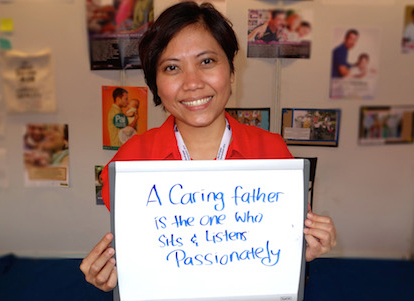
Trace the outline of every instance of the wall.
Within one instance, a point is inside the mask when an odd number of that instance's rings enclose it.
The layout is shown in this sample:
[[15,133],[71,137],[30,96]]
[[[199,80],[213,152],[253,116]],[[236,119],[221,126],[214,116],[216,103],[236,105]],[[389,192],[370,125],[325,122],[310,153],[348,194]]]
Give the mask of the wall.
[[[413,104],[414,55],[400,55],[400,42],[403,24],[404,7],[410,1],[396,0],[394,5],[371,5],[361,6],[325,5],[323,0],[293,1],[225,0],[226,14],[233,23],[242,47],[236,61],[236,79],[231,106],[252,107],[342,108],[342,122],[338,148],[292,146],[288,147],[295,156],[315,156],[319,158],[316,179],[314,206],[316,212],[329,215],[334,219],[338,232],[338,246],[329,256],[407,258],[414,253],[414,144],[363,147],[357,144],[359,109],[361,105]],[[0,4],[0,18],[13,17],[16,29],[10,38],[15,49],[31,52],[50,47],[54,54],[58,112],[54,114],[38,114],[8,115],[6,119],[6,135],[0,142],[8,151],[9,189],[0,190],[0,255],[12,252],[20,255],[39,256],[84,256],[109,228],[109,215],[104,206],[95,206],[93,165],[104,164],[114,155],[114,151],[103,151],[101,145],[101,85],[118,85],[121,74],[117,71],[90,71],[89,67],[85,20],[84,0],[66,1],[27,2],[16,0],[16,3]],[[336,26],[379,27],[382,32],[378,97],[372,101],[330,101],[328,96],[332,31]],[[271,8],[276,6],[312,8],[314,12],[314,38],[310,60],[282,60],[279,69],[275,59],[246,59],[247,9],[252,8]],[[60,122],[69,124],[70,138],[70,188],[23,188],[22,135],[24,125],[29,122]],[[145,82],[141,70],[126,71],[126,85],[144,86]],[[149,105],[149,128],[160,125],[166,116],[161,110]],[[156,13],[174,0],[158,1]],[[272,128],[277,129],[279,121],[273,121]],[[281,89],[277,90],[278,79]],[[280,104],[276,101],[280,94]]]

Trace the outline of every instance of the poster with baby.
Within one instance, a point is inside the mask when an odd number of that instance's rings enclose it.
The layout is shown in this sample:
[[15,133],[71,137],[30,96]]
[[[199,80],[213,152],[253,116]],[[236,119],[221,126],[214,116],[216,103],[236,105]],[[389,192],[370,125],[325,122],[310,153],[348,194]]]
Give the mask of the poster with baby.
[[333,48],[332,46],[330,96],[331,99],[374,99],[376,95],[377,83],[379,72],[380,29],[377,28],[341,27],[334,29]]
[[112,150],[116,150],[130,138],[136,134],[141,134],[147,131],[147,98],[148,92],[147,87],[132,87],[110,86],[102,86],[102,113],[103,135],[103,149]]

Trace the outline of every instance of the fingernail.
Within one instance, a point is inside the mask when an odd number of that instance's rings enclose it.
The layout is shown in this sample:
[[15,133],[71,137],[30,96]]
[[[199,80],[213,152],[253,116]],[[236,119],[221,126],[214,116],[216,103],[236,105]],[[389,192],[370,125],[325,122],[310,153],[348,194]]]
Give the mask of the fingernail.
[[308,214],[307,212],[307,217],[310,218],[314,217],[313,216],[313,213],[309,212]]
[[306,221],[305,219],[305,225],[310,226],[312,225],[312,221],[307,219]]
[[108,248],[108,253],[111,257],[114,253],[114,249],[110,248],[109,250]]

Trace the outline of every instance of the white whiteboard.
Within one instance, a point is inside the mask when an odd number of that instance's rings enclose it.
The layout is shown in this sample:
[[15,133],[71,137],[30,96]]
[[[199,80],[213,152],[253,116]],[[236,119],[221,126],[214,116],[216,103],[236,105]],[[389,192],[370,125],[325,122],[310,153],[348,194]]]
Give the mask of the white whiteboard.
[[110,168],[111,186],[111,213],[115,243],[120,301],[141,300],[192,300],[196,299],[263,300],[299,300],[301,279],[303,275],[303,224],[307,201],[304,186],[304,160],[229,160],[225,161],[142,161],[114,162]]

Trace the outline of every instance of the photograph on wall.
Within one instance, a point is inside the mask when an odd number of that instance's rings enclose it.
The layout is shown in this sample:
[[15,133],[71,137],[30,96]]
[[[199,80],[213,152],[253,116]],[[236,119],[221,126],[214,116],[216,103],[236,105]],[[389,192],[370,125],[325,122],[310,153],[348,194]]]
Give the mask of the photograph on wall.
[[338,144],[340,121],[340,110],[336,109],[304,109],[282,108],[282,136],[288,145],[329,146],[336,147]]
[[226,110],[230,115],[241,123],[244,124],[256,126],[260,128],[264,129],[268,131],[270,130],[270,108],[226,108]]
[[413,143],[414,106],[368,106],[366,107],[361,107],[360,113],[359,140],[360,144],[365,145],[380,144],[403,143]]
[[402,52],[405,53],[414,53],[414,5],[409,5],[411,6],[406,6],[405,10],[404,19],[404,27],[402,41]]
[[56,124],[30,123],[25,126],[23,141],[24,167],[25,181],[25,187],[53,187],[58,186],[65,187],[69,187],[69,133],[67,124]]
[[357,28],[350,27],[346,28],[334,28],[333,46],[331,64],[330,99],[352,99],[367,100],[375,98],[376,93],[379,68],[380,30],[375,28]]
[[136,69],[141,68],[141,63],[139,58],[138,47],[140,38],[154,19],[153,0],[86,0],[86,7],[87,29],[89,45],[90,67],[91,70],[113,69]]
[[94,166],[95,184],[95,193],[96,205],[104,205],[104,203],[102,197],[102,190],[103,182],[101,176],[102,169],[105,167],[101,165],[96,165]]
[[274,58],[310,58],[312,34],[313,12],[307,9],[275,9],[271,10],[267,9],[250,9],[248,12],[248,42],[247,57]]
[[103,149],[112,150],[116,150],[131,137],[136,134],[141,134],[147,131],[147,99],[148,91],[147,87],[130,87],[108,86],[102,86],[102,106],[103,138]]
[[1,73],[3,81],[4,99],[6,104],[6,108],[9,113],[41,113],[56,112],[56,107],[54,73],[52,58],[52,54],[50,49],[46,49],[35,53],[26,53],[16,50],[0,51],[0,57]]

